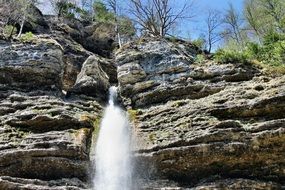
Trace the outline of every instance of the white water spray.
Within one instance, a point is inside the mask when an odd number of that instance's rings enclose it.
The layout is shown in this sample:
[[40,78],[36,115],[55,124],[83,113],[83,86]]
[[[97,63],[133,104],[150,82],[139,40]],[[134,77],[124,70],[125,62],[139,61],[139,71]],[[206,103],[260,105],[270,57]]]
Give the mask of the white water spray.
[[117,88],[112,86],[109,90],[109,104],[105,112],[102,122],[100,126],[100,130],[99,135],[96,146],[95,165],[96,169],[94,183],[96,190],[132,190],[132,165],[130,155],[130,126],[125,112],[115,105],[115,101],[117,97]]

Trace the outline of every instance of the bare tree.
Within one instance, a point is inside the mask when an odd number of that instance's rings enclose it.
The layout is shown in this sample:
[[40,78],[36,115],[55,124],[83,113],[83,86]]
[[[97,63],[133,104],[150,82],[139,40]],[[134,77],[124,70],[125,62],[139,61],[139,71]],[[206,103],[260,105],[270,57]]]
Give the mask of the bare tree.
[[192,18],[194,16],[190,10],[193,4],[193,1],[189,0],[185,2],[179,10],[175,9],[170,4],[170,2],[174,2],[174,0],[130,0],[132,6],[131,13],[135,17],[135,21],[140,25],[140,27],[144,30],[155,36],[163,36],[167,35],[169,31],[179,20]]
[[260,40],[260,28],[261,28],[260,24],[261,14],[260,15],[259,11],[255,10],[256,9],[255,7],[254,0],[249,0],[245,2],[244,12],[245,18],[249,26],[249,29],[253,31],[257,37],[258,39],[259,42]]
[[206,35],[205,34],[208,48],[208,52],[211,52],[213,45],[220,41],[222,37],[220,33],[219,28],[222,24],[222,20],[220,12],[219,12],[215,10],[209,10],[207,16],[206,20],[205,20],[207,28]]
[[234,8],[232,4],[229,4],[229,9],[227,10],[223,19],[223,22],[225,26],[225,31],[223,32],[224,38],[229,38],[233,40],[239,45],[244,46],[244,41],[242,33],[244,21],[242,17]]

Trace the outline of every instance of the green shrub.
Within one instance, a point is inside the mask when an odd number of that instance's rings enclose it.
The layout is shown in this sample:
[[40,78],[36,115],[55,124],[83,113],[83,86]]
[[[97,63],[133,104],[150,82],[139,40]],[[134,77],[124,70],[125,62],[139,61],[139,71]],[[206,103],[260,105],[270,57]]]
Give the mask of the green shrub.
[[98,0],[94,2],[93,7],[95,14],[95,20],[99,22],[108,23],[114,23],[115,21],[115,15],[107,9],[106,5],[100,0]]
[[245,50],[250,57],[251,55],[251,57],[256,59],[260,56],[261,48],[261,47],[258,43],[250,42],[248,43],[247,44]]
[[238,51],[230,50],[220,49],[215,53],[214,58],[218,63],[246,63],[248,62],[250,57],[249,54],[243,51]]
[[206,42],[203,38],[200,38],[196,39],[190,42],[193,44],[197,47],[202,50],[205,49],[206,43]]
[[215,53],[214,57],[217,62],[222,63],[249,63],[257,66],[262,69],[264,73],[273,76],[277,76],[285,74],[285,40],[282,38],[272,37],[268,37],[267,42],[262,45],[253,42],[247,43],[246,47],[242,51],[238,51],[230,49],[220,49]]
[[199,64],[204,63],[205,63],[206,60],[205,55],[201,54],[198,54],[195,58],[194,62]]
[[273,33],[272,31],[268,33],[264,36],[263,43],[265,46],[273,44],[280,41],[284,41],[285,39],[285,35],[283,34],[278,33],[274,32]]
[[11,25],[6,25],[3,30],[3,33],[5,37],[9,37],[16,34],[17,32],[17,31],[16,27],[15,27]]
[[246,54],[250,56],[251,59],[255,59],[264,64],[271,66],[277,66],[284,65],[285,63],[285,38],[284,38],[280,35],[273,34],[271,35],[266,37],[265,36],[263,45],[260,45],[256,43],[248,43],[245,50]]
[[34,38],[34,34],[32,32],[28,32],[26,33],[22,35],[21,34],[20,41],[23,42],[31,42]]

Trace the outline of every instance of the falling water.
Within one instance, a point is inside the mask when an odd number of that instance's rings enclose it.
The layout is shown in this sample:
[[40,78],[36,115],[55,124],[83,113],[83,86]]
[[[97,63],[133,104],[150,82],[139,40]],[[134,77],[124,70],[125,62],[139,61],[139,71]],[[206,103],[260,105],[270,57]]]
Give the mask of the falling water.
[[131,190],[131,181],[132,167],[130,155],[130,127],[127,117],[126,113],[119,107],[115,103],[117,96],[117,88],[112,86],[109,90],[109,103],[106,109],[102,122],[100,126],[100,130],[99,135],[96,146],[95,167],[96,169],[94,182],[96,190]]

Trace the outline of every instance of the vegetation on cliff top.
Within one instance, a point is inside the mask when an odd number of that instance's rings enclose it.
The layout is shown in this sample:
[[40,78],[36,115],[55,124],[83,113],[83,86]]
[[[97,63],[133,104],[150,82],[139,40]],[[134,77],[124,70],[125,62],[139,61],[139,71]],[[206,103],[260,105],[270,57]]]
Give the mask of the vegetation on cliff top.
[[[254,63],[274,73],[284,73],[285,51],[285,2],[282,0],[245,0],[243,12],[239,13],[231,3],[223,13],[216,10],[208,10],[205,16],[205,23],[207,27],[203,31],[198,39],[192,40],[192,43],[209,53],[215,49],[214,58],[217,62],[228,63],[226,62]],[[129,8],[125,8],[125,2],[118,0],[98,0],[90,1],[82,0],[77,2],[69,0],[49,0],[53,6],[54,11],[56,16],[72,19],[76,18],[84,22],[96,22],[112,24],[114,32],[117,34],[116,39],[120,45],[137,37],[148,35],[164,37],[175,37],[171,31],[177,31],[179,24],[192,18],[194,10],[193,5],[195,1],[183,1],[181,9],[175,4],[175,0],[153,0],[147,1],[141,0],[137,1],[133,0],[128,0]],[[25,23],[27,19],[34,19],[30,8],[38,4],[38,0],[20,1],[14,1],[0,0],[0,23],[1,33],[10,38],[15,35],[22,40],[31,33],[20,38]],[[198,62],[203,62],[203,56],[197,57]],[[219,44],[218,49],[214,48]]]

